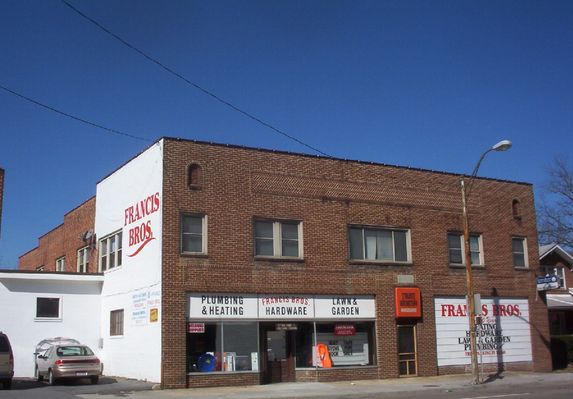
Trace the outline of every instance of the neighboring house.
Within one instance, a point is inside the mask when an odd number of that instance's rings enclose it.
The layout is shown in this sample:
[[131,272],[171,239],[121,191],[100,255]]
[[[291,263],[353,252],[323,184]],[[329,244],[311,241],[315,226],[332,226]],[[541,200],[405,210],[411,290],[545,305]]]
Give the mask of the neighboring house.
[[542,275],[552,275],[556,276],[559,282],[559,288],[546,291],[546,299],[549,316],[550,330],[551,335],[562,335],[573,334],[573,275],[572,271],[573,263],[573,256],[556,244],[550,244],[539,247],[540,258],[540,271]]
[[[97,184],[93,222],[86,218],[77,231],[93,230],[96,238],[98,271],[103,273],[99,313],[91,315],[100,323],[101,352],[106,374],[157,381],[167,388],[255,384],[288,381],[329,381],[435,375],[466,372],[470,361],[467,314],[465,308],[466,280],[463,243],[459,175],[379,164],[169,138],[161,139]],[[551,370],[547,308],[538,298],[533,276],[540,273],[532,185],[477,177],[473,185],[468,205],[471,233],[470,245],[475,292],[481,294],[482,323],[479,328],[478,350],[485,370]],[[21,258],[21,267],[35,265],[55,270],[62,255],[67,258],[81,247],[78,240],[64,248],[65,234],[55,233]]]

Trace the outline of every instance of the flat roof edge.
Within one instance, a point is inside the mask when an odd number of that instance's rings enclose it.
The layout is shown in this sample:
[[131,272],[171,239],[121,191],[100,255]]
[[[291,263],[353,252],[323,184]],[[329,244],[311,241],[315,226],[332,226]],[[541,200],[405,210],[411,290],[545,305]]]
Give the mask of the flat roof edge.
[[0,269],[0,279],[22,279],[29,280],[62,281],[91,282],[104,282],[104,275],[100,273],[96,274],[71,273],[59,272],[51,272],[29,271],[4,269]]

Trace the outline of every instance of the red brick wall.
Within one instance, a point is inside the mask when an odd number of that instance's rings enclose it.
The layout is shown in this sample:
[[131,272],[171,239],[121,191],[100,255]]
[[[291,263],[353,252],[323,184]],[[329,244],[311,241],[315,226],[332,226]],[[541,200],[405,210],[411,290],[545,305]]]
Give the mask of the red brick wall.
[[[86,231],[94,229],[95,217],[95,197],[93,197],[64,215],[64,223],[39,238],[38,246],[25,254],[19,257],[19,263],[18,268],[21,270],[35,270],[40,266],[44,265],[44,271],[55,271],[56,264],[56,260],[62,256],[66,256],[65,265],[65,272],[77,272],[77,251],[88,244],[81,237]],[[97,249],[96,240],[94,239],[91,246],[88,271],[90,273],[97,273]]]
[[[435,343],[434,296],[465,295],[465,270],[451,268],[448,263],[447,231],[462,231],[459,179],[457,175],[388,166],[166,139],[164,150],[163,271],[162,382],[166,388],[203,385],[219,377],[186,374],[185,304],[187,292],[338,294],[375,295],[377,306],[377,373],[365,370],[352,373],[332,370],[320,372],[323,377],[365,375],[381,378],[398,377],[396,323],[393,306],[393,297],[398,274],[414,275],[414,283],[422,292],[423,316],[417,325],[418,375],[429,376],[438,374]],[[534,363],[517,365],[526,370],[549,371],[551,367],[546,307],[536,298],[535,277],[538,266],[537,234],[532,187],[527,184],[478,179],[474,183],[469,204],[471,231],[482,233],[486,267],[474,273],[475,291],[490,297],[494,288],[500,297],[523,297],[529,300]],[[410,228],[413,265],[403,266],[358,264],[349,262],[347,230],[349,223]],[[253,258],[253,217],[280,218],[302,220],[304,233],[304,262],[259,261]],[[179,256],[179,220],[181,212],[195,212],[208,214],[208,257]],[[512,265],[511,239],[514,235],[527,237],[530,269],[516,271]],[[190,190],[186,183],[186,166],[192,163],[202,165],[202,188]],[[512,218],[512,202],[515,198],[521,202],[521,219]],[[297,372],[298,379],[307,379],[306,373]],[[245,378],[227,375],[233,381]]]

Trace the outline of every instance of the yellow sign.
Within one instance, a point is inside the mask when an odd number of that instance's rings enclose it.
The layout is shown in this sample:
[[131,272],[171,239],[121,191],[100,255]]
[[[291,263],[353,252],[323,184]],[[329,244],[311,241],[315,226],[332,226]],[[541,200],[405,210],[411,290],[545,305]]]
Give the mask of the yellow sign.
[[156,308],[151,308],[150,311],[150,322],[157,322],[158,320],[158,309]]

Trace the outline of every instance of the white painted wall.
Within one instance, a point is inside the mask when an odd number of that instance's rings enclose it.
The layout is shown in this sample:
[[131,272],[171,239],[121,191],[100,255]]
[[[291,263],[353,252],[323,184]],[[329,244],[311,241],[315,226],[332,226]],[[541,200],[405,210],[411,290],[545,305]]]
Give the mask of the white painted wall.
[[[103,277],[99,276],[72,276],[68,275],[0,272],[0,330],[8,335],[14,354],[14,369],[16,377],[34,377],[34,358],[33,354],[36,344],[43,339],[59,336],[74,338],[87,345],[101,358],[101,354],[98,345],[100,334],[100,319],[96,315],[100,315],[100,296]],[[55,297],[60,298],[61,319],[52,320],[41,320],[36,318],[36,297]]]
[[[161,281],[162,247],[163,169],[163,141],[160,141],[129,162],[99,183],[97,189],[95,230],[98,240],[118,230],[122,229],[122,265],[104,272],[105,280],[102,291],[101,322],[101,335],[103,339],[102,357],[106,365],[106,375],[127,377],[157,382],[161,381]],[[153,231],[153,239],[141,248],[141,243],[130,245],[130,231],[145,224]],[[137,207],[140,202],[151,197],[159,203],[155,206],[151,205],[152,212],[134,222],[128,216],[130,207]],[[110,336],[110,311],[124,309],[124,336]],[[151,317],[152,313],[157,315],[156,319]]]

